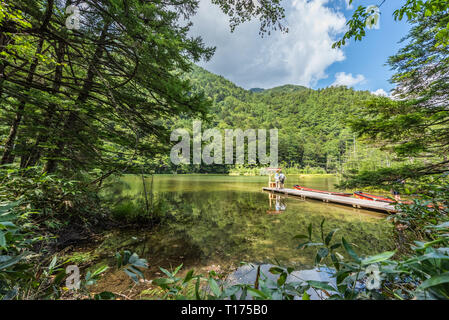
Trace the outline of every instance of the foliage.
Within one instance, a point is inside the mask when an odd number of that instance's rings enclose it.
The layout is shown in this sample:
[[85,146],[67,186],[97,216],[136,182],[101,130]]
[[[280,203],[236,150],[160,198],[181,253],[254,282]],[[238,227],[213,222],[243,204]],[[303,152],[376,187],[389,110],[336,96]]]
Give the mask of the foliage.
[[[289,85],[263,90],[244,90],[221,76],[215,75],[197,66],[186,77],[191,83],[195,92],[203,92],[212,102],[211,112],[207,118],[207,122],[203,122],[203,130],[210,128],[218,128],[222,133],[226,129],[278,129],[279,137],[278,149],[279,165],[285,168],[305,169],[304,173],[318,172],[322,173],[340,171],[354,145],[354,137],[347,127],[346,121],[349,114],[357,114],[361,112],[360,105],[372,98],[371,93],[366,91],[357,91],[342,86],[316,90],[309,89],[302,86]],[[238,165],[206,165],[182,164],[175,167],[167,157],[153,161],[146,161],[146,167],[161,173],[233,173],[237,172],[255,174],[259,171],[261,164],[255,165],[250,164]],[[192,131],[192,118],[174,117],[166,124],[172,128],[183,128]]]
[[[65,280],[66,272],[64,267],[69,261],[60,261],[57,255],[51,255],[36,250],[36,245],[46,240],[40,235],[30,219],[30,213],[23,205],[21,201],[15,202],[3,202],[0,208],[0,298],[8,300],[13,299],[56,299],[61,297],[64,293],[62,283]],[[88,272],[85,278],[81,281],[79,294],[87,295],[87,286],[94,284],[98,278],[106,269],[102,267],[96,270],[92,273]]]
[[132,253],[127,250],[121,252],[117,252],[115,257],[117,262],[117,267],[122,269],[134,282],[138,282],[139,277],[140,278],[144,279],[144,276],[140,268],[148,269],[148,264],[146,260],[139,257],[136,253]]
[[448,102],[449,46],[439,46],[437,42],[437,26],[442,19],[448,18],[442,14],[434,14],[427,16],[423,11],[412,20],[414,24],[408,36],[403,40],[408,42],[395,56],[390,57],[388,63],[396,72],[391,79],[397,86],[393,94],[395,99],[384,98],[380,97],[369,101],[361,113],[349,121],[352,129],[365,140],[389,152],[397,158],[402,159],[410,159],[409,163],[393,168],[383,168],[379,170],[366,170],[358,175],[353,176],[349,184],[363,186],[368,184],[375,185],[384,184],[400,179],[415,179],[448,171],[449,163],[447,156],[449,149],[449,121]]
[[[449,299],[449,263],[449,226],[447,218],[443,224],[428,226],[435,236],[435,240],[430,242],[422,242],[416,241],[412,248],[414,253],[410,256],[400,260],[393,260],[396,251],[390,251],[364,257],[357,254],[352,245],[343,237],[337,242],[332,241],[338,229],[326,233],[324,229],[324,219],[320,225],[320,237],[318,241],[313,239],[313,225],[309,225],[307,235],[298,235],[294,238],[304,240],[298,246],[298,250],[313,247],[317,248],[315,262],[318,267],[331,271],[333,280],[330,282],[309,280],[297,282],[286,282],[287,278],[295,270],[278,266],[270,268],[269,272],[275,275],[279,275],[277,281],[270,280],[260,272],[260,266],[258,267],[256,280],[254,284],[244,284],[228,285],[221,275],[211,272],[208,276],[196,275],[194,270],[190,270],[184,278],[176,277],[177,272],[181,269],[182,265],[178,266],[173,273],[161,268],[167,277],[155,279],[152,284],[158,285],[164,293],[163,298],[182,299],[245,299],[249,298],[258,299],[283,299],[288,300],[300,297],[305,300],[310,299],[310,289],[321,293],[328,299],[373,299],[377,300],[388,299],[399,300],[412,299]],[[326,266],[327,260],[333,265],[332,269]],[[344,256],[336,250],[343,249]],[[192,287],[193,282],[195,291],[187,289]]]
[[220,300],[224,299],[239,300],[243,300],[251,298],[255,300],[281,299],[292,300],[297,295],[304,292],[304,289],[309,288],[308,284],[294,283],[286,283],[286,278],[293,270],[290,268],[286,269],[279,267],[274,267],[269,271],[275,274],[281,274],[277,283],[270,280],[260,272],[260,266],[258,269],[255,283],[250,285],[244,284],[229,285],[223,280],[224,276],[211,271],[205,276],[201,274],[196,274],[193,269],[187,272],[184,278],[175,276],[182,267],[182,263],[172,272],[160,267],[160,269],[166,276],[152,281],[153,284],[159,286],[163,291],[162,299],[177,299]]
[[18,201],[29,210],[29,217],[34,224],[42,230],[47,230],[51,232],[56,233],[62,229],[75,228],[83,229],[96,226],[108,220],[107,211],[102,206],[96,190],[85,186],[85,180],[81,177],[78,179],[70,180],[51,174],[43,173],[40,167],[29,167],[25,169],[18,169],[13,166],[7,166],[0,169],[0,181],[2,181],[0,188],[0,200],[5,201]]
[[[441,19],[435,27],[437,46],[447,46],[449,43],[449,25],[447,19],[447,15],[449,6],[446,0],[402,0],[400,7],[393,12],[394,19],[400,21],[405,17],[408,22],[411,22],[423,13],[425,18],[432,19],[436,17],[441,17],[446,15],[446,19]],[[344,35],[342,39],[333,44],[333,47],[340,47],[345,45],[352,38],[356,41],[361,41],[366,35],[366,28],[370,28],[373,24],[377,24],[380,14],[380,10],[385,0],[378,5],[372,5],[367,7],[362,5],[358,6],[354,12],[352,18],[346,23],[348,30]],[[349,0],[349,5],[353,4],[353,0]]]
[[[430,242],[422,242],[416,241],[413,247],[414,254],[402,260],[397,261],[391,259],[395,252],[384,252],[373,256],[363,257],[358,256],[351,245],[343,237],[341,241],[336,243],[329,247],[332,236],[335,231],[331,231],[323,241],[327,244],[313,242],[310,231],[308,236],[299,237],[308,237],[308,241],[299,245],[302,247],[319,246],[316,258],[317,265],[329,255],[335,271],[334,276],[336,280],[336,284],[332,293],[327,295],[331,299],[427,299],[448,299],[449,289],[447,285],[449,278],[447,277],[449,265],[447,262],[449,258],[448,252],[449,248],[448,226],[447,222],[439,225],[428,225],[432,230],[435,240]],[[351,259],[347,260],[341,255],[333,251],[340,246]],[[321,226],[321,234],[323,235],[323,222]]]
[[[109,292],[102,292],[94,295],[89,292],[89,287],[96,283],[101,276],[109,268],[105,266],[100,266],[92,271],[88,270],[85,276],[80,278],[79,289],[70,290],[63,284],[66,277],[66,267],[74,262],[70,259],[62,259],[56,254],[49,253],[40,245],[46,241],[30,219],[31,213],[23,205],[22,201],[15,202],[1,202],[0,207],[0,299],[8,300],[17,299],[115,299],[115,295]],[[144,278],[139,268],[147,268],[146,260],[139,258],[136,253],[125,251],[116,255],[118,266],[136,282],[138,276]]]
[[429,177],[410,183],[406,186],[404,191],[406,194],[413,195],[419,194],[422,197],[414,199],[412,204],[399,204],[400,212],[391,217],[394,223],[400,225],[402,229],[408,230],[414,233],[415,238],[431,241],[436,240],[439,234],[432,229],[437,225],[444,224],[448,217],[449,191],[448,173],[442,175]]

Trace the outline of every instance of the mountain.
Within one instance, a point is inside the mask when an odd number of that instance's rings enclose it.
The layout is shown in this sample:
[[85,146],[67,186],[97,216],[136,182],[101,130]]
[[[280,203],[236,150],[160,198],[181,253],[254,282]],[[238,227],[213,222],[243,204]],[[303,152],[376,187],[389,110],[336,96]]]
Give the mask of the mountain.
[[279,160],[283,166],[294,166],[303,167],[308,166],[325,168],[330,170],[335,169],[340,161],[352,144],[353,136],[346,125],[347,119],[357,112],[366,101],[372,97],[370,91],[358,91],[345,87],[332,87],[315,90],[301,86],[289,84],[269,89],[256,89],[246,90],[238,86],[221,76],[216,75],[195,65],[194,69],[188,76],[192,83],[195,90],[204,92],[212,101],[211,113],[213,121],[210,125],[220,128],[263,129],[279,128]]
[[301,91],[309,88],[306,87],[297,85],[286,84],[288,85],[284,85],[276,87],[270,89],[264,90],[264,93],[288,93],[290,92]]

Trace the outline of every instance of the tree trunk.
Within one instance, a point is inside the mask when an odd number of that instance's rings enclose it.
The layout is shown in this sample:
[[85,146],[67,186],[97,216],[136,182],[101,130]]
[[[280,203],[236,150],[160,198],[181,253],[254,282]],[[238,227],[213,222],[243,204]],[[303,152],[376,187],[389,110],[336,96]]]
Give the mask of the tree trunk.
[[[3,156],[0,162],[1,165],[11,163],[14,161],[14,156],[12,152],[14,148],[15,141],[17,134],[18,128],[22,120],[23,114],[24,109],[26,104],[26,100],[21,100],[18,107],[12,124],[11,125],[9,133],[5,143]],[[30,67],[25,86],[23,91],[29,91],[31,85],[33,80],[34,74],[38,65],[38,61],[37,57],[35,57]],[[37,46],[35,55],[40,54],[42,50],[44,39],[40,39]]]
[[[39,144],[47,142],[50,136],[50,131],[49,131],[56,109],[57,105],[55,103],[51,103],[47,111],[46,116],[42,124],[44,128],[47,128],[47,130],[39,134],[37,138],[35,143],[26,156],[24,163],[24,167],[33,166],[39,161],[42,150]],[[55,75],[52,89],[52,93],[55,95],[57,94],[61,86],[63,68],[62,64],[64,56],[65,45],[61,42],[58,42],[56,50],[56,56],[58,64],[55,70]]]
[[[1,165],[13,162],[15,157],[12,152],[14,148],[16,136],[17,136],[18,129],[23,117],[23,113],[26,104],[26,100],[20,100],[18,108],[15,117],[11,125],[9,133],[5,143],[4,152],[0,162]],[[42,36],[39,40],[36,50],[35,56],[32,63],[27,77],[25,86],[23,91],[29,91],[31,85],[33,80],[34,74],[37,68],[39,61],[36,55],[41,54],[44,42],[44,38]],[[47,6],[42,25],[41,25],[40,29],[41,33],[45,31],[50,21],[53,12],[54,0],[50,0],[47,2]],[[1,80],[4,80],[3,76]]]
[[[59,158],[63,155],[64,149],[66,145],[67,137],[74,133],[77,126],[78,115],[78,111],[70,111],[64,123],[60,139],[57,143],[57,146],[55,150],[51,155],[50,159],[46,163],[43,170],[44,172],[51,173],[55,171],[57,166],[57,158]],[[99,60],[103,53],[104,47],[104,41],[110,24],[106,23],[103,28],[95,52],[91,61],[90,62],[86,78],[82,89],[76,101],[78,106],[84,104],[88,98],[93,85],[93,81],[95,74],[95,65]]]

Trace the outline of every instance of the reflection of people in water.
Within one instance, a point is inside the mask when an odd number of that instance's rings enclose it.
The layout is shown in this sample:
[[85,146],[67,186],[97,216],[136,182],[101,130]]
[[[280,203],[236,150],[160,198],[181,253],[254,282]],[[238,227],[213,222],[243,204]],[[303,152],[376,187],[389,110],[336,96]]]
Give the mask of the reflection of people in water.
[[284,211],[286,210],[286,206],[283,200],[280,196],[276,196],[275,209],[277,211]]
[[[270,193],[269,196],[269,204],[270,210],[267,210],[267,213],[270,214],[280,214],[284,211],[286,210],[286,205],[283,198],[280,196],[273,193]],[[273,204],[274,205],[274,209],[273,206]]]

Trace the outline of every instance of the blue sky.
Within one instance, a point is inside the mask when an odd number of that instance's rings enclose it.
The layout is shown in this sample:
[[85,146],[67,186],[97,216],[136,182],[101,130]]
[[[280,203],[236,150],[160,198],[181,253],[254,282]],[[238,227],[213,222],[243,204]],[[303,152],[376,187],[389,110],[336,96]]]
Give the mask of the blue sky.
[[355,0],[351,9],[347,5],[346,0],[284,0],[282,4],[286,10],[286,23],[290,29],[288,35],[276,32],[262,38],[258,34],[259,24],[257,20],[239,26],[234,33],[230,33],[228,19],[210,0],[201,0],[199,12],[193,20],[194,24],[191,34],[196,36],[200,35],[208,45],[217,47],[216,53],[210,61],[198,64],[210,71],[221,75],[246,89],[254,87],[269,88],[285,84],[294,84],[303,85],[313,88],[319,88],[335,85],[344,84],[359,90],[382,91],[387,92],[394,87],[388,81],[393,72],[385,64],[388,57],[396,53],[400,47],[399,40],[406,35],[410,27],[407,23],[394,21],[392,14],[399,2],[392,0],[387,0],[381,7],[380,25],[378,29],[368,30],[367,35],[360,43],[352,41],[344,47],[336,50],[331,48],[332,43],[345,32],[345,24],[358,4],[371,5],[382,1]]
[[[398,43],[400,39],[407,35],[410,25],[402,21],[395,21],[392,15],[398,5],[398,1],[391,0],[385,2],[381,7],[381,16],[379,29],[367,30],[367,36],[361,41],[356,42],[352,41],[343,49],[347,58],[343,61],[334,63],[326,70],[330,74],[334,74],[338,72],[344,72],[354,74],[352,75],[361,74],[365,76],[365,81],[355,86],[357,89],[374,91],[381,88],[388,92],[394,86],[388,81],[393,73],[385,64],[389,56],[394,55],[402,45]],[[333,79],[329,78],[318,81],[317,87],[325,87],[331,84]],[[353,7],[358,4],[376,4],[376,2],[364,1],[355,1]],[[354,9],[344,11],[345,17],[349,20]]]

